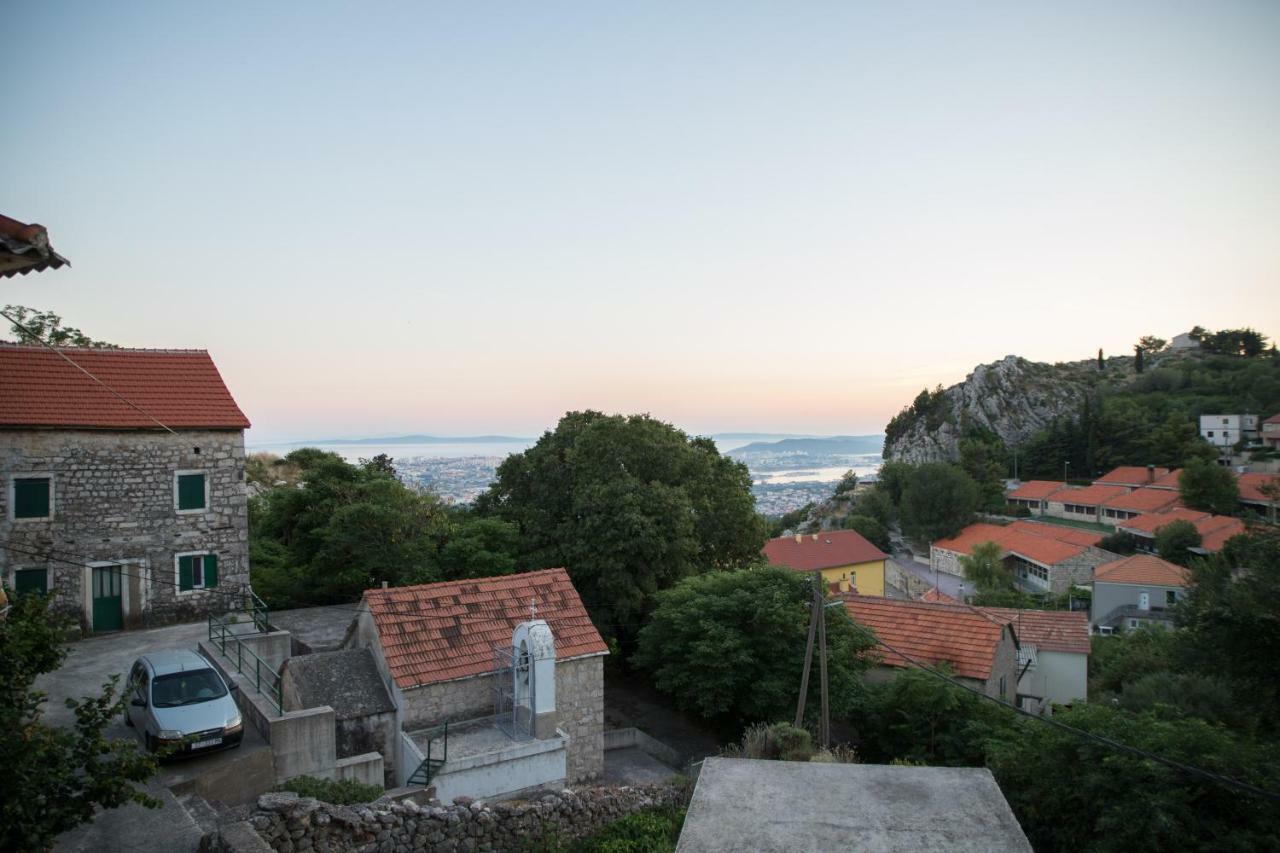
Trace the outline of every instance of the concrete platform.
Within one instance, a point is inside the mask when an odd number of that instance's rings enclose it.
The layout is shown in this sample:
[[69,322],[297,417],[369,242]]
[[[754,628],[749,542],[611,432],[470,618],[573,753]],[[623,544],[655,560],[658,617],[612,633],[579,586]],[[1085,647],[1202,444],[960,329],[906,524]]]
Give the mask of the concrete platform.
[[276,629],[289,631],[292,636],[295,655],[334,650],[339,648],[348,628],[357,615],[358,605],[349,604],[275,611],[269,613],[269,622]]
[[665,782],[677,774],[676,770],[636,746],[610,750],[604,753],[604,785],[615,786],[647,784]]
[[[568,737],[562,734],[552,738],[513,740],[490,720],[482,720],[449,727],[447,761],[431,781],[441,801],[448,802],[461,795],[478,799],[497,800],[524,796],[542,789],[557,789],[565,786]],[[407,733],[416,748],[425,755],[430,738],[435,729]],[[434,756],[441,756],[441,746],[436,743]]]

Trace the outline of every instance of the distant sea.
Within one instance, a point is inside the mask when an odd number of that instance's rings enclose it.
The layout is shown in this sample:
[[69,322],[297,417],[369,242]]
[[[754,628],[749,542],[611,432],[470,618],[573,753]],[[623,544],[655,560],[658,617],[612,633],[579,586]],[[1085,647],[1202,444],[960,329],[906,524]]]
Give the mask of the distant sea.
[[315,447],[338,454],[350,462],[385,454],[393,458],[405,459],[418,457],[439,458],[473,457],[478,456],[504,458],[513,453],[521,452],[531,446],[533,442],[518,442],[402,443],[377,444],[364,442],[350,444],[301,441],[257,444],[249,443],[247,447],[248,452],[269,452],[283,455],[302,447]]
[[879,454],[849,456],[848,464],[836,466],[812,468],[799,468],[792,470],[760,472],[752,472],[754,483],[758,485],[812,482],[826,483],[839,481],[850,469],[861,478],[874,476],[883,461]]

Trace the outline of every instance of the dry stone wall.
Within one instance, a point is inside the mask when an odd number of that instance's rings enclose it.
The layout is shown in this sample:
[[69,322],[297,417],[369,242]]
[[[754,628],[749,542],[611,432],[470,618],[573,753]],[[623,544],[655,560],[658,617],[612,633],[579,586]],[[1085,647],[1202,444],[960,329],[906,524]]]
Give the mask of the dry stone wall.
[[263,849],[256,844],[259,839],[277,853],[339,853],[459,853],[463,851],[513,851],[536,848],[540,841],[568,841],[592,834],[607,824],[630,813],[657,806],[684,805],[688,796],[683,788],[659,785],[566,790],[533,800],[486,803],[462,798],[445,807],[433,800],[424,807],[411,801],[395,802],[380,801],[368,806],[335,806],[286,792],[261,795],[257,809],[246,823],[256,832],[256,838],[244,832],[244,825],[234,825],[204,836],[201,853],[241,853]]

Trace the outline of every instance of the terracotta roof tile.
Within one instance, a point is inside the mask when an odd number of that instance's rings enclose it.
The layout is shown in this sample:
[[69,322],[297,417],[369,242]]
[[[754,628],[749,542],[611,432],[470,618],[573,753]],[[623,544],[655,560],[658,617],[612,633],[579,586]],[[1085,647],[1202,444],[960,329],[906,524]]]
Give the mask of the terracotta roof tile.
[[763,552],[767,560],[773,565],[786,566],[799,571],[810,571],[886,559],[887,555],[854,530],[839,530],[798,536],[781,537],[770,540],[764,544]]
[[1154,556],[1145,554],[1138,554],[1100,565],[1095,569],[1094,578],[1095,582],[1130,584],[1144,584],[1179,587],[1185,587],[1189,580],[1189,573],[1187,569]]
[[1024,483],[1018,488],[1007,495],[1008,498],[1015,498],[1031,500],[1042,500],[1057,491],[1062,490],[1066,483],[1054,481],[1031,480]]
[[1155,512],[1171,507],[1178,502],[1179,496],[1177,492],[1155,488],[1139,488],[1133,491],[1108,500],[1101,506],[1111,509],[1140,512]]
[[365,591],[364,600],[372,614],[387,665],[397,685],[403,689],[492,672],[495,648],[509,646],[515,626],[530,618],[530,603],[536,603],[536,618],[546,620],[554,636],[558,660],[607,653],[607,648],[564,569],[559,568],[506,576]]
[[49,242],[47,230],[39,224],[26,224],[0,214],[0,278],[61,267],[70,263],[53,250]]
[[920,600],[927,602],[959,604],[958,600],[942,592],[936,587],[928,590],[921,596]]
[[1101,534],[1088,530],[1049,523],[1030,521],[1021,519],[1013,522],[1010,526],[1016,530],[1053,539],[1071,544],[1085,546],[1095,546],[1104,538]]
[[1067,488],[1059,491],[1050,496],[1049,500],[1053,502],[1090,506],[1098,506],[1127,492],[1127,487],[1096,483],[1092,485],[1078,488]]
[[1015,633],[1021,643],[1035,645],[1037,649],[1089,655],[1091,649],[1088,616],[1085,611],[1052,611],[991,607],[978,607],[977,609],[1013,627]]
[[1118,529],[1141,535],[1153,536],[1158,532],[1159,528],[1175,520],[1186,520],[1192,522],[1209,517],[1208,513],[1183,507],[1176,507],[1163,512],[1144,514],[1131,519],[1124,520],[1117,525]]
[[1164,489],[1170,489],[1176,491],[1180,489],[1179,479],[1183,469],[1174,469],[1161,476],[1157,477],[1155,481],[1149,485],[1151,488]]
[[1268,502],[1274,500],[1263,493],[1261,488],[1271,482],[1280,482],[1280,475],[1271,473],[1251,472],[1237,475],[1240,499],[1248,501]]
[[[1022,522],[1004,526],[982,523],[970,525],[954,537],[934,542],[933,547],[969,555],[976,545],[986,542],[996,542],[1005,554],[1012,553],[1034,562],[1049,566],[1062,562],[1078,555],[1091,543],[1084,544],[1070,540],[1085,538],[1071,534],[1059,534],[1057,526]],[[1033,527],[1044,528],[1043,531],[1029,529]]]
[[[170,428],[244,429],[251,425],[233,399],[208,353],[202,350],[160,350],[59,348],[61,352]],[[122,401],[48,348],[0,344],[0,427],[69,427],[131,429],[160,429],[153,420]]]
[[1149,485],[1157,479],[1169,473],[1169,468],[1157,467],[1150,469],[1144,466],[1122,466],[1116,468],[1094,481],[1095,484],[1132,486],[1136,487]]
[[1245,531],[1245,526],[1242,520],[1232,517],[1213,515],[1200,511],[1182,507],[1177,507],[1164,512],[1145,514],[1123,522],[1117,526],[1120,530],[1149,538],[1156,536],[1161,528],[1177,520],[1184,520],[1192,523],[1201,536],[1201,548],[1209,552],[1215,552],[1221,549],[1228,539]]
[[[1002,624],[966,605],[924,602],[850,595],[843,598],[845,609],[856,622],[872,630],[878,638],[912,659],[923,664],[949,663],[956,675],[984,681],[989,678],[1003,631]],[[886,666],[907,667],[911,665],[905,658],[882,647],[876,647]]]

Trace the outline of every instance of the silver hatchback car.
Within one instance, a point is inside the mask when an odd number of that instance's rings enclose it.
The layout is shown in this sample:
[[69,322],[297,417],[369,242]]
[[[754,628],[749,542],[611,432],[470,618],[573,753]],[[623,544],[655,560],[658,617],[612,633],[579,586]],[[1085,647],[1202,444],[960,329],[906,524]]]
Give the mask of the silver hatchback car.
[[220,675],[203,656],[188,650],[167,650],[147,654],[138,658],[131,670],[126,691],[129,700],[125,708],[125,724],[139,731],[149,752],[168,746],[171,755],[186,755],[239,746],[243,735],[243,719],[232,694]]

